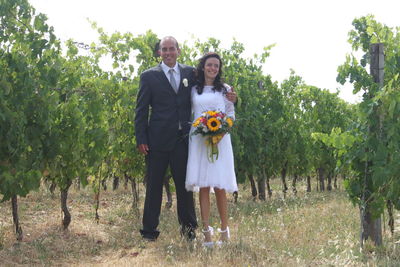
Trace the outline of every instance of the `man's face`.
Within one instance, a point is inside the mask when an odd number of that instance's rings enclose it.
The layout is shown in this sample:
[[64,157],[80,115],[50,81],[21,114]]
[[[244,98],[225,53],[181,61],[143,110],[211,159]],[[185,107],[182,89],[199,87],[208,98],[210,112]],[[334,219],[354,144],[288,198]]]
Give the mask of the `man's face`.
[[171,68],[175,66],[178,57],[180,53],[180,49],[178,49],[175,40],[168,38],[167,39],[163,39],[160,44],[159,53],[164,63]]

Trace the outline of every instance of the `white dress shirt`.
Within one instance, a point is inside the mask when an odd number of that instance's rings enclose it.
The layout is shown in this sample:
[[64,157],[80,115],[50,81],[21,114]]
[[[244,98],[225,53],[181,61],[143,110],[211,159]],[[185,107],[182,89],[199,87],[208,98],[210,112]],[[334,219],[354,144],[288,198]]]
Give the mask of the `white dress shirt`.
[[[180,86],[180,72],[178,63],[176,63],[174,67],[172,69],[174,69],[174,75],[175,79],[177,82],[178,90]],[[170,81],[170,78],[169,71],[171,68],[168,66],[163,62],[161,63],[161,67],[168,80]]]

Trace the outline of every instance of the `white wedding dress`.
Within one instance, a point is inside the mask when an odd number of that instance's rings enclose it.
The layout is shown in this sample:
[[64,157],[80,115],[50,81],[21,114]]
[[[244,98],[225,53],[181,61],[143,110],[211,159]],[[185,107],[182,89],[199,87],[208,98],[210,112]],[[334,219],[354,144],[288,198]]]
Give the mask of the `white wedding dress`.
[[[187,168],[186,181],[185,185],[188,191],[198,191],[202,187],[208,187],[224,189],[228,192],[238,191],[234,169],[234,160],[230,134],[226,134],[218,144],[219,153],[218,158],[212,162],[209,161],[207,147],[205,143],[205,139],[201,134],[189,135],[189,152]],[[192,113],[194,114],[194,121],[201,116],[202,111],[215,110],[224,112],[230,117],[234,118],[234,106],[232,102],[228,101],[222,92],[214,92],[211,86],[205,86],[202,94],[199,95],[195,87],[192,88],[191,95]],[[224,84],[228,91],[231,90],[229,86]],[[190,133],[195,130],[192,126]]]

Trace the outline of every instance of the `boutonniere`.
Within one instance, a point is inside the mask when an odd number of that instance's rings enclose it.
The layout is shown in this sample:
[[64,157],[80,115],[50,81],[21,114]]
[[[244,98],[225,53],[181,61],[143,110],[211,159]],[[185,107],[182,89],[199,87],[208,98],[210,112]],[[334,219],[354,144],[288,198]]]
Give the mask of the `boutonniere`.
[[188,81],[185,77],[182,81],[183,85],[186,87],[188,87]]

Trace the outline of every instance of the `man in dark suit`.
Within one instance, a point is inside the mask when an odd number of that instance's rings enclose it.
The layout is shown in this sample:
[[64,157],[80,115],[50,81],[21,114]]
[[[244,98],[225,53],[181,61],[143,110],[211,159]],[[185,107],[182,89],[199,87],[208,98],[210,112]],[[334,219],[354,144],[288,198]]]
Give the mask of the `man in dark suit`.
[[182,233],[189,240],[194,240],[197,223],[192,192],[186,191],[185,186],[186,168],[188,153],[188,136],[190,128],[191,106],[191,89],[194,79],[194,68],[176,62],[180,52],[179,46],[175,38],[168,36],[161,40],[158,51],[162,59],[162,63],[142,73],[140,77],[140,85],[137,102],[135,122],[136,140],[140,152],[146,155],[148,176],[146,186],[146,193],[143,217],[143,227],[140,231],[143,238],[149,240],[156,240],[159,234],[158,228],[162,197],[163,178],[169,164],[176,189],[178,218]]

